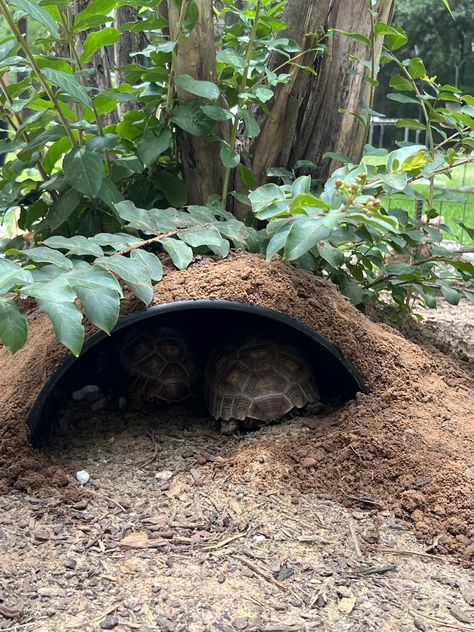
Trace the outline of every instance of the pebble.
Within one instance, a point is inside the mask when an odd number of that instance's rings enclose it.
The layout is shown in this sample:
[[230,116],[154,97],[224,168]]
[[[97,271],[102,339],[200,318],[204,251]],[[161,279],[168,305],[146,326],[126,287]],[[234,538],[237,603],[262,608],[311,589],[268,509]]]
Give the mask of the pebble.
[[239,630],[245,630],[248,626],[248,619],[244,617],[239,618],[233,621],[233,625]]
[[306,468],[310,468],[315,466],[317,463],[316,459],[315,459],[311,457],[306,457],[302,459],[301,462],[302,467]]
[[75,559],[71,558],[66,558],[63,563],[64,566],[69,569],[75,569],[77,565],[77,561]]
[[166,481],[170,480],[173,476],[173,472],[169,470],[163,470],[155,473],[155,478],[159,480]]
[[111,615],[107,615],[103,620],[99,622],[99,628],[107,630],[112,629],[118,625],[118,620],[115,616]]
[[221,584],[225,582],[226,578],[224,574],[219,574],[217,578],[217,582]]
[[90,476],[88,472],[84,470],[81,470],[76,473],[76,478],[80,485],[84,485],[90,480]]

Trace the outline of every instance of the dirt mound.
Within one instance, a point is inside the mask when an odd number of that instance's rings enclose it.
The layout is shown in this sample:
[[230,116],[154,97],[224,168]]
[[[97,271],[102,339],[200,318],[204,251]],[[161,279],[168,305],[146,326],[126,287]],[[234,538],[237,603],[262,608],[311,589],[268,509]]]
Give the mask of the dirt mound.
[[[312,431],[296,437],[262,437],[260,444],[270,455],[264,468],[258,468],[257,483],[263,487],[271,485],[275,478],[284,478],[298,494],[310,491],[360,507],[392,509],[401,518],[414,524],[417,535],[432,546],[432,550],[460,555],[467,561],[474,559],[474,509],[471,502],[474,480],[474,378],[465,370],[436,351],[429,352],[408,341],[389,327],[371,322],[351,306],[331,284],[279,261],[268,264],[259,256],[239,253],[221,262],[203,258],[186,271],[169,271],[155,290],[155,304],[202,298],[243,301],[278,310],[314,328],[338,346],[364,376],[371,391],[325,418],[311,421]],[[1,486],[25,489],[44,484],[45,476],[59,485],[65,482],[64,476],[49,465],[45,456],[32,450],[28,444],[25,419],[41,388],[67,353],[56,341],[45,316],[26,307],[31,332],[29,345],[12,358],[4,348],[0,348],[0,454]],[[248,472],[257,464],[254,447],[248,446],[226,463],[226,467]],[[142,308],[137,300],[130,298],[123,303],[123,315]]]

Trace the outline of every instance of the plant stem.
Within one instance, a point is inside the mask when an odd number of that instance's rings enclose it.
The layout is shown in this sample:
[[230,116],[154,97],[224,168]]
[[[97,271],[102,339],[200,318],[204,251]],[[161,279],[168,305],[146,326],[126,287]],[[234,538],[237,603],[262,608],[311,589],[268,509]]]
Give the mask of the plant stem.
[[[245,57],[245,62],[241,80],[239,86],[239,94],[236,113],[234,119],[229,142],[229,148],[234,153],[237,139],[238,127],[241,119],[240,114],[240,110],[243,106],[244,100],[240,95],[246,89],[253,48],[256,40],[259,17],[262,5],[262,0],[257,0],[253,25]],[[224,173],[222,195],[222,202],[225,207],[228,192],[231,168],[226,168]]]
[[176,44],[171,54],[171,65],[168,80],[168,85],[165,109],[165,117],[168,123],[170,119],[173,104],[173,100],[176,88],[175,83],[177,60],[177,53],[176,51],[189,4],[189,0],[182,0],[176,32]]
[[[59,12],[62,26],[64,30],[67,42],[68,42],[70,52],[78,70],[81,71],[83,68],[75,43],[73,35],[69,28],[67,20],[59,7]],[[91,109],[100,134],[103,138],[104,133],[101,121],[99,115],[91,97]],[[110,159],[108,152],[104,152],[105,156],[108,175],[110,176],[112,171],[111,166]],[[84,79],[81,76],[81,83],[85,85]]]
[[58,114],[67,135],[72,145],[77,146],[76,140],[69,125],[68,121],[61,109],[60,105],[53,91],[47,82],[36,62],[30,49],[18,26],[14,20],[6,4],[5,0],[0,0],[0,9],[18,42],[21,46],[31,66],[49,99],[55,108]]
[[[7,85],[4,80],[2,75],[0,73],[0,87],[5,97],[5,100],[11,108],[15,104],[8,93]],[[36,164],[38,171],[45,182],[49,180],[49,176],[45,171],[43,166],[41,160],[38,160]],[[14,113],[17,122],[19,127],[23,124],[23,120],[20,113]],[[30,139],[29,135],[26,130],[21,134],[26,143],[28,144],[30,143]],[[10,115],[7,115],[11,126],[16,132],[18,128],[16,128]],[[51,194],[54,200],[56,195],[56,192],[52,191]]]

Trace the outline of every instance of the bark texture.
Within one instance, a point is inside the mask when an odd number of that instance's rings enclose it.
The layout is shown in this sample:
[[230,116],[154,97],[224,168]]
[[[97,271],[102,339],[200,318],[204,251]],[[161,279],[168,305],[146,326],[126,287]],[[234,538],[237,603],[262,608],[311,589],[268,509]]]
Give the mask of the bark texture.
[[[317,166],[315,175],[325,179],[335,166],[333,161],[323,159],[323,154],[328,151],[348,154],[354,161],[360,158],[365,139],[365,127],[353,117],[338,110],[357,111],[361,101],[368,102],[370,88],[364,77],[367,71],[361,64],[348,59],[349,55],[369,59],[369,49],[362,43],[336,33],[328,41],[328,52],[323,58],[316,58],[311,52],[302,58],[302,65],[312,65],[317,72],[316,76],[297,68],[292,68],[293,81],[278,90],[272,106],[272,118],[265,122],[262,133],[256,140],[253,149],[253,168],[259,182],[264,182],[267,169],[271,166],[282,166],[291,167],[300,159],[313,161]],[[312,0],[289,0],[284,18],[290,27],[281,35],[295,39],[304,47],[312,42],[305,37],[305,33],[334,28],[370,36],[370,14],[367,0],[322,0],[316,3]],[[383,22],[390,22],[395,0],[379,0],[375,9]],[[380,59],[382,39],[376,38],[375,63]]]
[[[213,142],[208,139],[194,136],[179,130],[177,139],[179,151],[181,155],[184,176],[188,191],[188,204],[205,204],[210,196],[221,191],[224,171],[219,154],[220,147],[218,142]],[[196,0],[199,12],[199,20],[186,40],[180,42],[177,49],[176,74],[188,74],[199,80],[215,81],[216,77],[215,64],[215,48],[212,3],[207,0]],[[169,24],[171,38],[176,39],[177,35],[176,30],[179,17],[176,6],[172,1],[168,0]],[[178,90],[178,97],[180,102],[184,103],[196,97],[182,90]],[[224,125],[216,134],[226,137],[227,133]]]

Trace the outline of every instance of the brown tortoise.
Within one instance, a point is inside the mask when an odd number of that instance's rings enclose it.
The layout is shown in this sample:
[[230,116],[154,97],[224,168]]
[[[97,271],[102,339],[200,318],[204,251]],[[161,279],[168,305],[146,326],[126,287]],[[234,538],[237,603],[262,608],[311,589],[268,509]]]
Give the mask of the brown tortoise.
[[[220,345],[211,353],[204,374],[204,387],[206,400],[210,414],[221,421],[221,432],[228,434],[240,428],[251,428],[258,421],[269,423],[280,419],[292,410],[320,400],[310,365],[302,353],[295,346],[251,335],[228,344]],[[126,390],[135,397],[169,402],[181,401],[198,394],[199,372],[197,357],[192,344],[184,331],[170,324],[146,323],[138,326],[132,326],[124,338],[117,355],[125,376]]]
[[257,337],[247,337],[246,339],[226,345],[215,350],[206,366],[205,383],[206,399],[210,413],[215,418],[221,420],[221,431],[227,435],[240,427],[249,429],[259,421],[267,423],[278,420],[295,408],[300,408],[309,403],[318,402],[319,397],[310,365],[304,356],[295,346],[268,339],[261,339]]
[[121,343],[117,353],[118,362],[125,375],[125,388],[127,392],[135,397],[153,400],[162,400],[168,402],[178,402],[197,394],[199,378],[198,365],[194,349],[184,331],[174,325],[158,323],[146,323],[130,327]]

